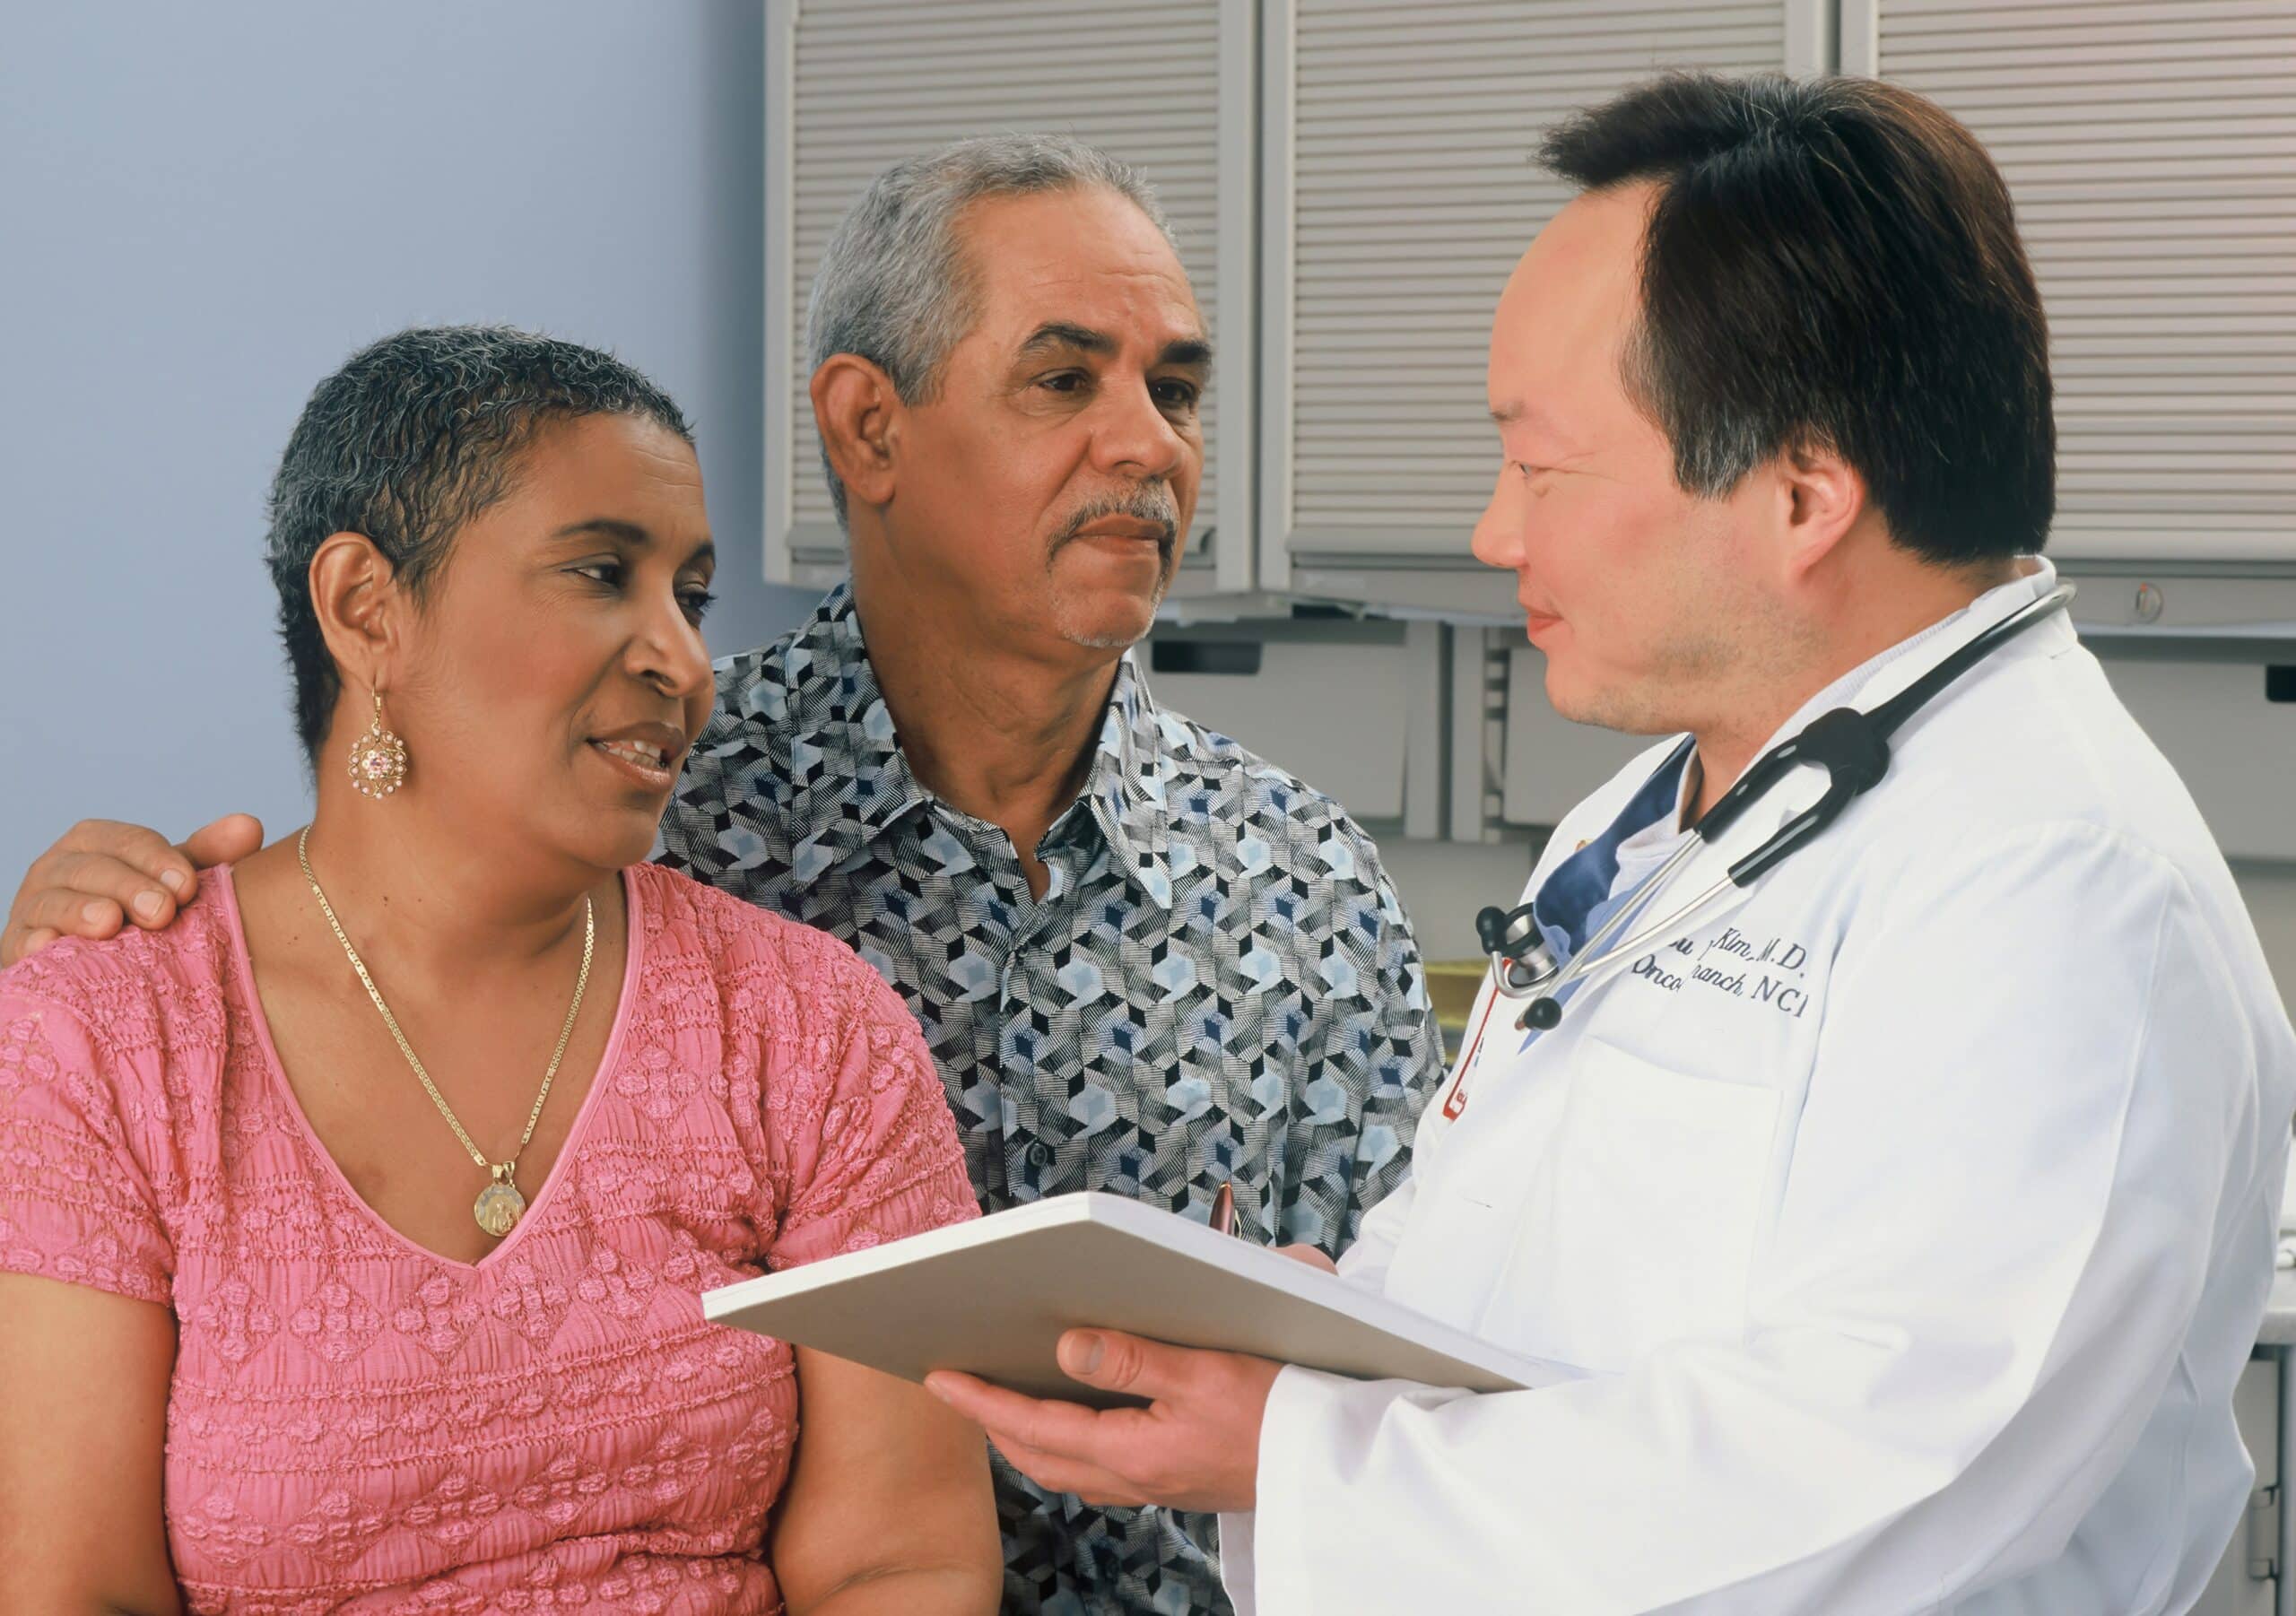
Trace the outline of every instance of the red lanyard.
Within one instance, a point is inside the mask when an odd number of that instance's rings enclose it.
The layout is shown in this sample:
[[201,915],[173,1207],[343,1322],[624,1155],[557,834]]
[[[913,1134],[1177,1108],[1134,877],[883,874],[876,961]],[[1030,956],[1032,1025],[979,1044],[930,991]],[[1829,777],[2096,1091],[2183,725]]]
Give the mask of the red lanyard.
[[1466,1101],[1466,1079],[1475,1059],[1488,1021],[1500,999],[1504,996],[1494,983],[1483,1016],[1459,1064],[1458,1074],[1442,1108],[1441,1114],[1447,1120],[1456,1120],[1463,1111]]

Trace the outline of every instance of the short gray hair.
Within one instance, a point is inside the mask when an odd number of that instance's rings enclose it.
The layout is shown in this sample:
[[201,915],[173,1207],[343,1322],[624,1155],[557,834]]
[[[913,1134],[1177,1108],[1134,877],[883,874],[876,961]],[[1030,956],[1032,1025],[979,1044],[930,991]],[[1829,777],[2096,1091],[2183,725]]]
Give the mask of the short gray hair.
[[[1074,137],[1047,134],[1004,134],[961,141],[935,152],[898,162],[877,176],[830,237],[812,288],[806,323],[811,369],[840,353],[857,354],[883,369],[904,403],[930,403],[937,395],[946,359],[978,317],[978,275],[961,257],[955,226],[967,207],[979,200],[1085,188],[1102,188],[1135,204],[1170,242],[1174,233],[1152,188],[1134,168]],[[847,522],[847,494],[823,446],[823,471],[840,526]]]

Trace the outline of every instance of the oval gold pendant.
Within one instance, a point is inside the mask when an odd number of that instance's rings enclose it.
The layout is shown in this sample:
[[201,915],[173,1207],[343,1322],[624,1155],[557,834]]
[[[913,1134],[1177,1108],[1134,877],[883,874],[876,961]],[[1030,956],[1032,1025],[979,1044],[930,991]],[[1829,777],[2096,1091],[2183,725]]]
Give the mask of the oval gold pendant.
[[514,1228],[526,1208],[526,1202],[515,1186],[503,1179],[488,1184],[474,1203],[474,1214],[480,1227],[491,1236],[500,1238]]

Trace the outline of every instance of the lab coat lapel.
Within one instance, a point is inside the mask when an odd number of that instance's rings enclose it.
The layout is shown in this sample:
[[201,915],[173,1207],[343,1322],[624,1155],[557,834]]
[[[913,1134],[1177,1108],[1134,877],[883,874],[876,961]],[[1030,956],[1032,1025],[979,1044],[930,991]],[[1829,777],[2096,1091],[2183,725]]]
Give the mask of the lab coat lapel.
[[[1821,768],[1799,769],[1755,802],[1719,838],[1700,847],[1648,900],[1615,945],[1639,955],[1696,931],[1707,931],[1746,905],[1761,884],[1721,893],[1675,925],[1672,917],[1727,880],[1730,866],[1752,853],[1826,792],[1830,778]],[[2051,564],[2039,560],[2036,570],[1978,597],[1970,605],[1861,665],[1811,698],[1770,736],[1754,756],[1763,755],[1824,713],[1847,705],[1868,712],[1909,687],[1966,644],[2057,586]],[[2045,653],[2073,631],[2062,621],[2045,623],[1994,653],[2005,658],[2037,647]],[[1580,987],[1578,1013],[1585,1016],[1618,974],[1615,967]],[[1932,707],[1943,707],[1963,692],[1960,682],[1937,694]],[[1975,679],[1982,667],[1971,669],[1964,679]]]

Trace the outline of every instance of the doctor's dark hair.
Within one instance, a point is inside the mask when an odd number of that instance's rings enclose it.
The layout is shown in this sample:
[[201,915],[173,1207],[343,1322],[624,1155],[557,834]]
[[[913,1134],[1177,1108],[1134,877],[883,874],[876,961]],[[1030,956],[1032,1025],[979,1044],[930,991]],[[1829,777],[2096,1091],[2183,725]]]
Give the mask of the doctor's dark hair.
[[652,420],[691,445],[692,430],[676,404],[644,376],[604,352],[500,326],[402,330],[358,352],[315,389],[290,438],[270,492],[267,561],[279,597],[279,628],[293,682],[297,733],[314,762],[340,693],[340,677],[325,644],[310,595],[308,571],[319,547],[335,532],[358,533],[373,541],[419,603],[448,557],[458,529],[512,490],[518,457],[549,422],[606,413]]
[[2055,437],[2044,315],[2003,178],[1971,133],[1931,101],[1878,80],[1674,74],[1645,84],[1557,126],[1542,144],[1544,165],[1586,191],[1655,181],[1658,191],[1643,240],[1640,324],[1622,360],[1627,389],[1670,440],[1678,483],[1695,495],[1723,497],[1756,466],[1796,447],[1831,447],[1858,471],[1897,544],[1949,566],[2041,550],[2053,517]]

